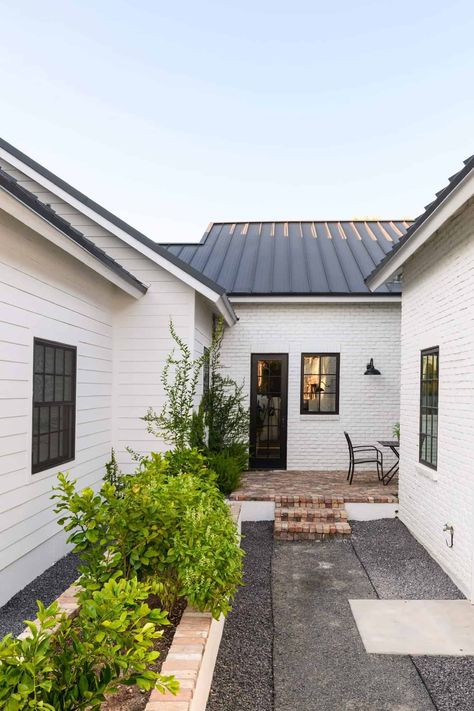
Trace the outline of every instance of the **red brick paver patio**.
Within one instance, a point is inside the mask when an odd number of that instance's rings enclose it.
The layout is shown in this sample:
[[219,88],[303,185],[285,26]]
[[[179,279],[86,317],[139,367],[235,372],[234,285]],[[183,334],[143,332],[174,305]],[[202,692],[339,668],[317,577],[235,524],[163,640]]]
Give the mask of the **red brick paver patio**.
[[241,486],[229,497],[234,500],[273,500],[277,497],[304,499],[310,497],[339,498],[345,502],[370,503],[398,503],[398,482],[395,478],[388,486],[384,486],[378,481],[376,472],[356,472],[351,487],[346,480],[347,472],[337,471],[296,471],[278,470],[270,471],[248,471],[243,476]]

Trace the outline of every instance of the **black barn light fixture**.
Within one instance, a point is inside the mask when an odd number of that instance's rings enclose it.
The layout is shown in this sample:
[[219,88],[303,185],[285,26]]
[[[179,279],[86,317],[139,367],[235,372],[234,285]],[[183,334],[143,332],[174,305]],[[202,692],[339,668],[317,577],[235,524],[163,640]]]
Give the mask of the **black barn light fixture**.
[[373,358],[371,358],[369,363],[367,365],[364,375],[379,375],[382,373],[377,369],[375,368]]

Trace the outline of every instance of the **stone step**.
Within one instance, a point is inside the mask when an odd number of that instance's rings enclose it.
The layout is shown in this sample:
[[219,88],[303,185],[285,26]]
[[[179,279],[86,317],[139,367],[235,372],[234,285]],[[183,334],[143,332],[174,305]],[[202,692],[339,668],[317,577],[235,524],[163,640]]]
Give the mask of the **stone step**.
[[299,507],[281,507],[275,508],[275,519],[280,519],[283,521],[297,521],[295,522],[305,521],[332,522],[347,521],[347,511],[343,508],[323,508],[311,506]]
[[351,534],[351,527],[347,521],[326,522],[322,521],[284,521],[275,518],[274,537],[279,540],[297,541],[300,540],[320,540],[325,538],[338,536],[343,537]]
[[281,508],[328,508],[333,509],[344,508],[344,498],[335,496],[282,496],[274,496],[275,505],[276,509]]

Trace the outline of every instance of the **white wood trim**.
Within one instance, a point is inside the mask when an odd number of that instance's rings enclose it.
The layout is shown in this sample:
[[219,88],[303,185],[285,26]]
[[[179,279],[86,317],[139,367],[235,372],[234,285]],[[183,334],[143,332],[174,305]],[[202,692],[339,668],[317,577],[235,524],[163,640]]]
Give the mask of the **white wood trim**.
[[474,171],[471,171],[412,235],[383,268],[367,280],[368,287],[373,291],[400,272],[404,263],[448,220],[474,195]]
[[366,296],[333,296],[329,295],[321,296],[290,296],[274,296],[270,295],[266,296],[229,296],[229,300],[231,304],[244,303],[336,303],[401,303],[401,295],[389,296],[374,296],[370,294]]
[[78,244],[62,233],[42,217],[38,215],[6,191],[0,189],[0,209],[16,219],[23,224],[51,242],[66,252],[127,293],[137,299],[143,297],[143,292],[125,279],[111,270],[99,260]]
[[93,210],[48,179],[4,149],[0,147],[0,156],[16,168],[79,211],[135,249],[170,273],[175,276],[216,305],[217,309],[224,317],[229,326],[236,322],[235,315],[231,314],[222,301],[222,295],[204,284],[173,263],[150,248]]

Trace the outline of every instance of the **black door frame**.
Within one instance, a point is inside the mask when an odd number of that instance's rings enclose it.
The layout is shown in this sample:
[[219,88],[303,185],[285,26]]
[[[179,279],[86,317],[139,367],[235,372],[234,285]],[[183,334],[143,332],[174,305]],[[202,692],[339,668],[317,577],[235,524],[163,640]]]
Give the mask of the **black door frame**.
[[[250,453],[249,464],[251,469],[287,469],[287,418],[288,396],[288,353],[252,353],[251,358],[250,397]],[[257,362],[263,359],[281,360],[281,381],[282,387],[281,391],[280,422],[280,457],[277,459],[256,459],[255,454],[257,431],[256,423],[257,399]]]

